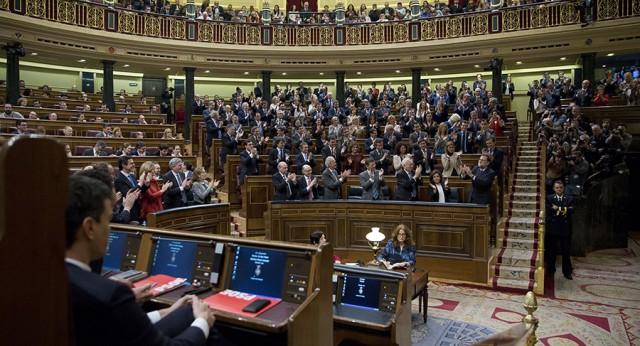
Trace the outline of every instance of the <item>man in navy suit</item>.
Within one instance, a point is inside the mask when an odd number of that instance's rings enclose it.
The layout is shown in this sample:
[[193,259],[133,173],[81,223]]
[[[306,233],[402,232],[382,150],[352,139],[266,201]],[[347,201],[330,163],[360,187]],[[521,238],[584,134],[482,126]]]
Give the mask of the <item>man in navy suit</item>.
[[495,146],[496,142],[495,137],[489,137],[486,141],[487,148],[482,152],[488,155],[491,161],[488,167],[493,170],[496,174],[501,172],[501,169],[504,158],[504,151],[498,147]]
[[478,166],[472,169],[465,165],[462,168],[461,177],[464,179],[472,179],[472,186],[473,188],[471,194],[470,203],[482,204],[485,205],[490,203],[491,199],[491,187],[496,174],[494,171],[489,168],[489,158],[486,154],[482,154],[478,161]]
[[297,174],[302,174],[302,169],[304,165],[308,165],[311,169],[315,168],[316,164],[313,154],[309,150],[309,144],[303,142],[300,146],[300,153],[297,155],[296,160],[297,170]]
[[283,139],[277,138],[279,139],[274,139],[274,144],[277,146],[272,150],[270,151],[269,156],[269,164],[271,167],[273,172],[276,172],[279,163],[283,162],[287,164],[291,164],[290,153],[285,147],[285,143]]
[[546,196],[546,233],[545,231],[546,257],[547,275],[553,276],[556,270],[557,245],[560,244],[562,259],[562,271],[564,276],[569,280],[573,280],[572,275],[572,266],[570,256],[570,243],[572,231],[572,215],[575,209],[573,198],[564,194],[564,183],[559,180],[554,182],[553,188],[555,193]]
[[[133,172],[136,166],[132,158],[128,156],[122,156],[118,158],[118,166],[120,171],[114,181],[114,184],[116,192],[120,192],[123,197],[127,196],[130,191],[140,190],[140,194],[144,194],[149,186],[150,177],[140,177],[141,179],[136,178]],[[140,213],[141,203],[138,198],[130,210],[130,221],[138,221]]]
[[68,198],[66,212],[66,239],[67,243],[66,258],[71,312],[75,342],[78,345],[122,345],[126,344],[147,345],[206,345],[215,319],[214,314],[207,304],[192,296],[187,296],[179,300],[169,308],[146,314],[136,302],[134,294],[130,287],[118,281],[110,280],[91,272],[89,262],[102,258],[105,254],[109,237],[113,192],[107,185],[98,180],[83,176],[73,176],[69,178]]
[[297,182],[298,189],[298,193],[297,197],[302,200],[313,200],[318,199],[318,179],[312,174],[312,170],[311,166],[304,164],[301,169],[302,176],[298,177],[298,184]]
[[245,140],[245,150],[240,153],[240,158],[242,165],[239,180],[240,185],[244,184],[244,180],[245,176],[250,175],[259,175],[259,163],[262,163],[264,161],[260,157],[256,148],[254,148],[253,143],[249,140]]
[[456,151],[461,151],[468,154],[470,153],[474,153],[475,136],[473,132],[468,130],[468,121],[464,120],[461,124],[460,132],[458,132],[455,141],[456,147]]
[[83,156],[107,156],[107,153],[103,150],[106,146],[105,142],[103,141],[97,141],[95,146],[93,148],[87,149],[83,152]]

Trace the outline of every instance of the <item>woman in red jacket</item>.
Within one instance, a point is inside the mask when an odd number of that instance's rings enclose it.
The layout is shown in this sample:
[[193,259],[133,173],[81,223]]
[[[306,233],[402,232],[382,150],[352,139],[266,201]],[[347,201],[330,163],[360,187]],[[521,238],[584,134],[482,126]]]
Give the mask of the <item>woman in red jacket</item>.
[[146,220],[146,216],[151,213],[163,210],[162,199],[163,193],[172,186],[172,182],[167,182],[160,187],[156,178],[158,175],[155,162],[147,161],[141,165],[139,172],[139,176],[145,176],[149,183],[149,187],[141,197],[141,208],[140,215],[141,219]]
[[608,95],[604,93],[605,90],[603,85],[600,85],[596,88],[597,94],[593,97],[592,102],[592,106],[598,107],[599,106],[607,106],[608,104]]

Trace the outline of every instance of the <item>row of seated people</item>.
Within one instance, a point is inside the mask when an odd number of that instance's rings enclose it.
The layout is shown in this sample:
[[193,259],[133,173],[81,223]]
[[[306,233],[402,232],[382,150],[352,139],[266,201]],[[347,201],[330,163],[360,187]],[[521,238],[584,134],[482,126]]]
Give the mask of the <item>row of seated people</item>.
[[[72,137],[79,134],[84,137],[115,138],[119,138],[124,139],[126,134],[133,139],[141,139],[145,138],[145,132],[139,131],[130,131],[126,133],[119,127],[114,127],[110,124],[103,122],[101,130],[74,130],[72,126],[66,126],[62,128],[52,128],[39,125],[35,128],[30,128],[26,119],[15,120],[15,126],[6,126],[5,133],[17,135],[30,134],[44,134]],[[153,137],[146,136],[148,138],[169,139],[173,140],[177,139],[181,139],[181,135],[173,136],[173,128],[167,128],[162,131],[156,132]]]
[[[103,88],[101,85],[99,93],[90,93],[78,90],[76,84],[66,90],[54,90],[47,84],[35,87],[27,86],[26,81],[24,80],[19,80],[18,85],[21,97],[55,98],[62,100],[78,100],[82,101],[101,100],[103,96]],[[136,94],[129,95],[125,89],[122,89],[113,95],[119,100],[123,100],[121,97],[124,97],[124,102],[146,104],[153,101],[153,97],[146,97],[140,89]],[[6,96],[6,81],[0,79],[0,96]]]
[[170,147],[168,144],[162,143],[157,146],[147,146],[142,140],[133,145],[129,143],[123,143],[115,148],[107,145],[103,140],[98,140],[94,146],[80,145],[73,145],[65,143],[62,139],[65,151],[68,157],[77,156],[126,156],[143,157],[147,156],[170,157],[176,157],[189,156],[188,151],[179,144],[174,144]]
[[107,162],[94,163],[75,173],[97,177],[104,181],[114,185],[117,193],[112,222],[119,223],[145,223],[147,215],[154,212],[191,205],[206,204],[211,203],[219,182],[215,180],[202,167],[194,168],[192,162],[184,161],[179,157],[170,158],[168,171],[162,173],[160,164],[151,158],[143,162],[138,169],[132,156],[119,156],[117,169]]
[[134,104],[124,102],[123,98],[116,99],[116,105],[114,110],[110,110],[106,104],[102,103],[102,100],[89,101],[62,99],[64,100],[51,99],[39,97],[29,97],[29,98],[22,96],[17,101],[17,105],[21,107],[30,107],[39,108],[44,107],[59,110],[66,110],[106,112],[116,111],[120,113],[135,113],[158,114],[159,110],[158,105],[147,105],[146,103]]
[[94,122],[101,123],[106,122],[128,124],[128,123],[145,125],[150,124],[163,124],[166,116],[159,114],[138,114],[140,115],[133,114],[128,116],[121,113],[109,112],[87,112],[71,110],[59,110],[43,108],[21,107],[15,107],[11,106],[12,112],[19,113],[12,116],[17,119],[21,116],[26,119],[37,120],[66,120],[74,122]]

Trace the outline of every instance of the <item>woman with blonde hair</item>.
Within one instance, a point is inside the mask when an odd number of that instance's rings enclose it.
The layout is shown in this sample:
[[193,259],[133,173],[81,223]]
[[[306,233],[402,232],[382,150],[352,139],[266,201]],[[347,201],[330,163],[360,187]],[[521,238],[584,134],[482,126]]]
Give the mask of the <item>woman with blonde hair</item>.
[[193,182],[191,187],[194,197],[194,204],[198,205],[201,204],[211,204],[211,195],[215,193],[220,181],[211,179],[211,181],[207,181],[206,179],[208,175],[205,169],[201,167],[197,167],[193,174]]
[[172,132],[172,130],[171,128],[167,128],[163,131],[163,135],[162,139],[177,139],[173,136]]
[[140,196],[141,202],[140,218],[144,220],[148,214],[163,210],[162,199],[163,194],[173,185],[171,181],[166,182],[160,187],[156,177],[159,172],[159,168],[156,168],[156,163],[151,161],[146,161],[141,166],[139,170],[139,176],[144,177],[146,181],[149,181],[149,188]]
[[122,133],[122,131],[120,127],[115,127],[113,130],[113,138],[123,138]]
[[463,163],[461,159],[462,151],[455,152],[455,144],[452,140],[446,143],[445,152],[441,156],[441,160],[443,167],[443,171],[442,175],[445,177],[456,176],[460,175]]
[[448,127],[446,123],[447,122],[443,122],[438,125],[438,129],[436,134],[434,138],[435,138],[435,143],[434,150],[435,154],[441,155],[445,153],[446,144],[452,140],[448,132]]

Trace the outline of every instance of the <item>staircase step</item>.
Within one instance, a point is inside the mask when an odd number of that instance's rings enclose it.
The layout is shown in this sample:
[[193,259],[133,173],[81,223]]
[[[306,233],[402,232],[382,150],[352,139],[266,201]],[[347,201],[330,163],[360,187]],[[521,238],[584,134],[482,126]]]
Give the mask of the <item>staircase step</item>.
[[514,200],[510,200],[508,203],[509,208],[522,209],[534,210],[538,210],[539,211],[540,206],[538,201],[528,201]]
[[493,280],[494,287],[501,287],[505,288],[516,289],[526,291],[533,291],[537,284],[532,280],[507,279],[506,278],[494,277]]
[[534,280],[535,276],[536,269],[533,267],[525,268],[527,267],[517,267],[505,265],[495,265],[492,269],[496,276],[505,279],[512,279],[522,281]]
[[512,192],[519,193],[534,193],[538,194],[539,192],[540,186],[536,184],[537,185],[528,185],[516,184],[512,186]]
[[514,237],[511,237],[503,239],[503,247],[508,249],[512,249],[525,250],[533,251],[538,249],[538,241],[534,239],[515,239]]
[[512,227],[505,227],[504,233],[505,237],[503,241],[507,241],[511,239],[517,240],[518,239],[522,240],[526,239],[530,240],[534,240],[538,239],[539,235],[538,231],[535,229],[518,228]]
[[538,218],[528,217],[506,217],[508,218],[504,221],[505,227],[511,228],[522,229],[539,229]]
[[537,250],[529,250],[511,249],[503,248],[500,252],[497,259],[497,263],[502,264],[513,266],[526,267],[531,267],[536,265],[537,254],[538,254]]
[[538,198],[539,194],[535,193],[516,192],[510,194],[509,197],[510,200],[517,199],[521,201],[529,201],[534,202],[538,200]]
[[539,211],[537,208],[525,209],[520,209],[510,208],[512,209],[508,210],[508,215],[512,217],[533,218],[537,217],[539,215]]

